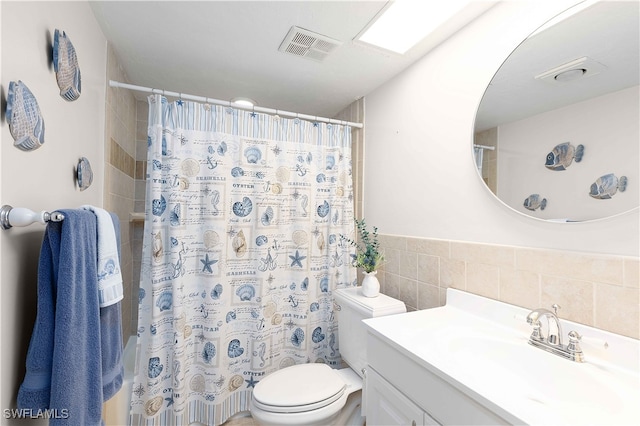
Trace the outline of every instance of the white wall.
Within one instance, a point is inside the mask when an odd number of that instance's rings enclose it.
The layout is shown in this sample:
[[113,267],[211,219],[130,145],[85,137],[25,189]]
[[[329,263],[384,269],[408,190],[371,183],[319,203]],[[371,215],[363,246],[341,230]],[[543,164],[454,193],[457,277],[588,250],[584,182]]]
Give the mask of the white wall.
[[[568,218],[572,220],[588,220],[625,212],[640,205],[639,190],[638,160],[640,156],[640,118],[639,86],[632,87],[521,120],[498,126],[498,195],[507,205],[538,218]],[[575,147],[581,144],[585,147],[582,162],[572,162],[566,170],[559,171],[549,170],[544,166],[547,154],[557,145],[568,141]],[[618,177],[626,176],[628,180],[627,191],[616,193],[612,198],[604,200],[595,199],[589,195],[590,187],[599,177],[612,172]],[[523,205],[524,199],[535,192],[548,199],[545,210],[527,211]]]
[[[87,2],[8,2],[4,1],[0,3],[1,15],[1,85],[3,104],[0,151],[0,203],[39,211],[78,207],[83,204],[102,206],[104,181],[104,132],[106,72],[106,43]],[[36,312],[36,283],[38,258],[44,227],[38,223],[27,227],[0,231],[0,280],[1,332],[0,409],[14,408],[18,388],[24,376],[24,362]],[[45,144],[34,152],[23,152],[13,147],[13,141],[4,113],[9,81],[23,80],[37,98],[45,123]],[[73,43],[80,63],[82,80],[82,93],[79,99],[69,103],[60,97],[51,60],[51,48],[55,28],[65,31]],[[81,193],[75,186],[74,169],[80,156],[86,156],[91,162],[94,178],[92,186]],[[2,425],[18,421],[6,420],[0,412]],[[35,421],[28,424],[47,422]]]
[[381,233],[387,234],[592,252],[629,255],[638,255],[639,237],[639,211],[618,217],[595,222],[564,224],[546,222],[526,217],[507,208],[491,194],[479,178],[472,159],[471,146],[475,113],[485,89],[495,72],[513,49],[542,23],[576,2],[572,1],[502,1],[475,21],[432,51],[406,71],[366,96],[364,215],[368,222],[379,227]]

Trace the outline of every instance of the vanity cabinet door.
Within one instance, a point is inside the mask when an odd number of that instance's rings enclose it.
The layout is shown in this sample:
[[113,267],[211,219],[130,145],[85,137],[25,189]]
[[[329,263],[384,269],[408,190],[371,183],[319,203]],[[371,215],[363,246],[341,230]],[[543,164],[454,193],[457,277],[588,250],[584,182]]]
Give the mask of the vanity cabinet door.
[[404,426],[435,425],[439,424],[403,394],[381,377],[373,368],[369,367],[366,372],[366,386],[364,391],[365,405],[366,426],[388,426],[400,425]]

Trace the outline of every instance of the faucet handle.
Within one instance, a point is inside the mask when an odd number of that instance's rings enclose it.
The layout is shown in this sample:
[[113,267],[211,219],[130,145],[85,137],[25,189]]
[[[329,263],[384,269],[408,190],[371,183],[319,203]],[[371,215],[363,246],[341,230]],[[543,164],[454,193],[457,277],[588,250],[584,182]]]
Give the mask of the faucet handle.
[[552,309],[553,307],[554,313],[557,317],[558,311],[558,309],[561,309],[561,305],[560,307],[559,305],[554,303],[554,304],[551,305]]
[[531,334],[530,339],[540,341],[544,341],[544,337],[541,332],[541,326],[540,322],[536,320],[536,321],[532,322],[533,329]]
[[570,331],[568,334],[569,342],[567,346],[567,352],[572,355],[573,359],[578,362],[584,362],[583,352],[580,346],[579,341],[583,338],[578,332],[574,331]]

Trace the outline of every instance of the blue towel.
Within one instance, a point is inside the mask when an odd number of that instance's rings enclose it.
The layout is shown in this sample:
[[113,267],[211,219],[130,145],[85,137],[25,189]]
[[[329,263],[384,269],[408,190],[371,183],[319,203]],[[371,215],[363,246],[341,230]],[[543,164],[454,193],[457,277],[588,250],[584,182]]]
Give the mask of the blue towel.
[[[43,239],[38,270],[38,312],[27,355],[25,378],[18,392],[18,408],[37,410],[54,410],[54,417],[49,420],[50,426],[101,425],[102,404],[106,395],[115,393],[122,383],[120,303],[99,309],[97,274],[97,228],[96,217],[92,212],[83,210],[59,210],[66,218],[61,222],[49,222]],[[119,338],[119,346],[113,343]]]

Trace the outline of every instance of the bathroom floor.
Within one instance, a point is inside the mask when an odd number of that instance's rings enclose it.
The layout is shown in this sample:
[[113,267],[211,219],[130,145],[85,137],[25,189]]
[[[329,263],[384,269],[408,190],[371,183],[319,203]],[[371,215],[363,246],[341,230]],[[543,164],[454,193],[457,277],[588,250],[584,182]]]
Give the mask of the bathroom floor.
[[223,424],[223,426],[258,426],[257,424],[252,417],[248,416],[246,417],[237,417],[229,419],[228,421]]

